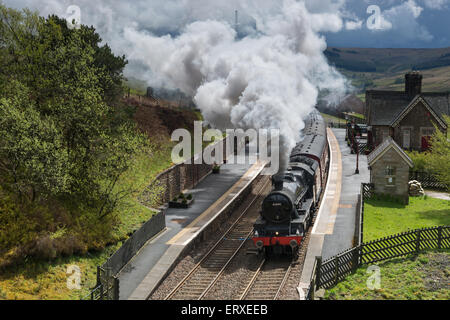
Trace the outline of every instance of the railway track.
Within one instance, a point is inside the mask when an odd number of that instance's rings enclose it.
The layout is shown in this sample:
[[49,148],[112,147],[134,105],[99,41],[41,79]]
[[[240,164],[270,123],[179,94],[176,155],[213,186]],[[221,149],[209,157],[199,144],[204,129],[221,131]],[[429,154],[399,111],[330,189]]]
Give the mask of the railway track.
[[165,300],[200,300],[205,296],[214,285],[237,254],[245,244],[246,240],[251,234],[253,230],[253,224],[258,214],[257,209],[252,212],[250,210],[261,196],[270,183],[270,179],[263,177],[262,187],[258,191],[251,201],[245,208],[242,213],[234,223],[216,243],[170,293],[166,296]]
[[289,258],[284,258],[280,260],[263,259],[246,288],[239,298],[241,300],[276,300],[285,284],[290,273],[293,261]]

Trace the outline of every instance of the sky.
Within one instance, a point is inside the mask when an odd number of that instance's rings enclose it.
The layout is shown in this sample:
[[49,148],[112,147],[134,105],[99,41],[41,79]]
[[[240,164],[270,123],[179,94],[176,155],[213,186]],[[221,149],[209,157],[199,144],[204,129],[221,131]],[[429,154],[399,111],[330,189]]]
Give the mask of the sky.
[[[450,18],[450,0],[305,0],[309,12],[317,14],[329,14],[330,18],[340,20],[332,30],[319,30],[325,37],[328,45],[342,47],[413,48],[450,47]],[[234,25],[234,10],[239,10],[240,36],[254,32],[255,26],[259,23],[258,17],[279,13],[282,1],[274,0],[213,0],[134,0],[129,1],[105,0],[94,1],[78,0],[2,0],[6,5],[17,8],[27,7],[38,10],[44,15],[51,13],[68,16],[68,8],[72,5],[78,6],[81,10],[82,23],[92,24],[99,28],[108,28],[117,32],[117,25],[123,26],[132,24],[156,34],[176,33],[185,25],[195,20],[214,19],[223,19]]]

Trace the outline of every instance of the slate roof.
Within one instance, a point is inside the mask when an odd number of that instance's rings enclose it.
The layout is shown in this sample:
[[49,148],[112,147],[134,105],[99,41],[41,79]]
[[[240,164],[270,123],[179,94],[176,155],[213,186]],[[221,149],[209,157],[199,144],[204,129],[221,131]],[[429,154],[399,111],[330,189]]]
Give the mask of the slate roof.
[[[403,110],[407,108],[411,102],[417,98],[417,96],[412,98],[405,92],[401,91],[385,91],[371,90],[366,92],[367,96],[366,101],[367,101],[368,123],[370,125],[383,125],[390,126],[393,120],[397,118],[401,114]],[[450,115],[450,92],[436,93],[432,93],[425,92],[418,95],[423,98],[433,110],[436,114],[439,117],[443,120],[442,114]]]
[[367,156],[368,164],[370,166],[382,157],[382,155],[390,149],[392,148],[398,152],[398,153],[412,169],[413,165],[413,161],[411,159],[395,141],[389,136]]

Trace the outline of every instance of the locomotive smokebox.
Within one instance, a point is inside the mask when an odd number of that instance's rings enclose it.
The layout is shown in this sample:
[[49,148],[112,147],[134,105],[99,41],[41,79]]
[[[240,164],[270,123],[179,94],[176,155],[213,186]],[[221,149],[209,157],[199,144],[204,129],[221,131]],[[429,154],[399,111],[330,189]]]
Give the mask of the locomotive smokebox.
[[283,180],[284,176],[279,174],[272,176],[272,184],[274,188],[275,191],[279,191],[283,189]]

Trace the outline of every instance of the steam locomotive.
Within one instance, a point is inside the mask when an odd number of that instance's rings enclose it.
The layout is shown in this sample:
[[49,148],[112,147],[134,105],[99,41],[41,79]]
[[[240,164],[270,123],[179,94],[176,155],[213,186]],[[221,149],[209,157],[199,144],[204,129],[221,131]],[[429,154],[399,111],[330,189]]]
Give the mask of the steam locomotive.
[[314,213],[318,207],[320,196],[325,187],[329,157],[329,152],[326,128],[326,124],[318,111],[314,110],[306,119],[303,134],[304,139],[296,145],[291,154],[288,168],[284,175],[277,175],[272,178],[272,190],[263,201],[260,216],[254,225],[254,230],[252,240],[258,251],[268,254],[295,254],[299,247],[312,221]]

